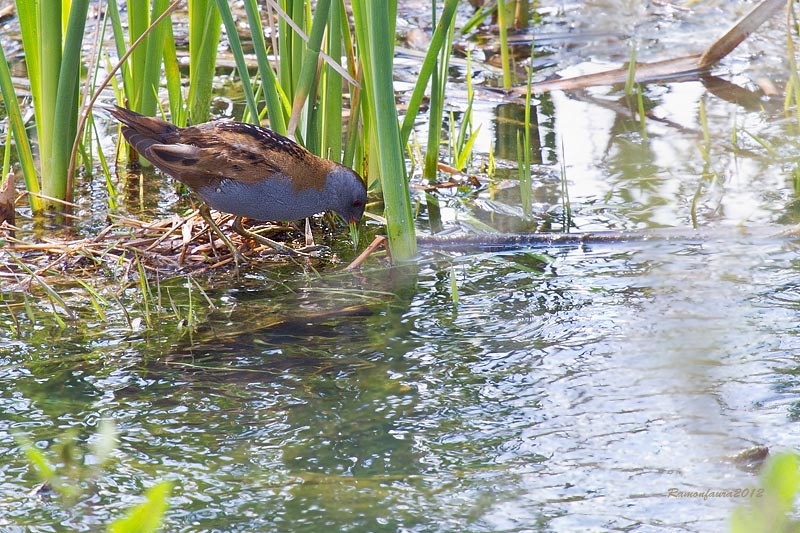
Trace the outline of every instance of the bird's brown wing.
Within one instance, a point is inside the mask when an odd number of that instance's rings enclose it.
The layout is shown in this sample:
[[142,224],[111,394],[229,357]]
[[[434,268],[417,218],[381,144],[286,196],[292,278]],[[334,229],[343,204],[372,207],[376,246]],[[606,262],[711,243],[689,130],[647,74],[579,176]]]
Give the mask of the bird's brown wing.
[[191,144],[177,143],[175,144],[152,144],[145,155],[155,166],[191,187],[204,185],[215,179],[228,179],[251,183],[278,175],[281,171],[274,163],[259,155],[251,152],[232,149],[228,146],[210,147],[201,147]]
[[220,121],[183,129],[179,131],[175,144],[154,144],[149,147],[149,154],[144,154],[155,165],[191,187],[194,183],[202,184],[210,178],[225,178],[249,184],[279,176],[288,177],[297,188],[323,188],[325,178],[333,163],[315,156],[295,143],[269,130],[241,123]]

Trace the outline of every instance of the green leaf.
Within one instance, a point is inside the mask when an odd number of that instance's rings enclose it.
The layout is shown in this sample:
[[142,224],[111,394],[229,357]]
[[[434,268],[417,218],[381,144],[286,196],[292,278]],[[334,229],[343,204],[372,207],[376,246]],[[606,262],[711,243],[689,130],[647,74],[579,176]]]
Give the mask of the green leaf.
[[[221,24],[220,11],[213,0],[189,0],[189,15],[190,81],[188,97],[189,118],[193,125],[208,121],[212,90],[212,85],[215,72],[217,49],[220,40]],[[233,36],[229,35],[229,41],[233,51],[236,47],[234,41],[238,42],[238,36],[234,28]],[[242,83],[246,91],[249,87],[249,81],[242,78]]]
[[0,88],[15,141],[19,161],[22,168],[27,190],[33,194],[28,195],[31,207],[35,213],[42,210],[42,201],[37,195],[40,190],[30,144],[27,135],[20,108],[13,85],[9,68],[2,45],[0,45]]
[[763,484],[767,490],[776,496],[782,507],[787,511],[791,510],[794,499],[800,486],[800,472],[798,472],[798,458],[796,454],[788,453],[777,455],[769,462],[768,467],[763,475]]
[[165,512],[168,507],[168,500],[172,487],[172,482],[164,481],[145,491],[146,501],[135,507],[125,516],[114,521],[106,530],[110,533],[152,533],[159,529]]

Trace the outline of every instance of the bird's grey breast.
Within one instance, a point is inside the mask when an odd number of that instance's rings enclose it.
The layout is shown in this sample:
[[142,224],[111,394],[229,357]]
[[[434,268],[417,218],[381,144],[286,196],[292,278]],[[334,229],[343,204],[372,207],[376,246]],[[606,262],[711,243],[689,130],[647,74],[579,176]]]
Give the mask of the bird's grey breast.
[[290,179],[285,176],[277,175],[255,182],[248,183],[227,178],[223,178],[195,190],[199,196],[211,207],[217,210],[240,216],[267,221],[284,221],[301,219],[323,211],[330,207],[325,205],[323,191],[311,189],[297,191]]

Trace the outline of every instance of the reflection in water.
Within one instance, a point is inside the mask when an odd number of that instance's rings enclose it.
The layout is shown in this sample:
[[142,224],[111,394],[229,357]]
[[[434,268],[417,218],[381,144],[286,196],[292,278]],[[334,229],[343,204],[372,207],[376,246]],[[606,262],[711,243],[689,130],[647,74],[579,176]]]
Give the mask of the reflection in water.
[[[223,309],[209,318],[190,353],[179,347],[167,354],[143,356],[119,343],[107,344],[94,365],[67,352],[45,369],[4,350],[0,392],[3,424],[0,443],[13,450],[12,423],[43,444],[76,423],[90,433],[98,418],[114,418],[122,433],[118,462],[98,483],[102,494],[123,494],[93,505],[92,516],[109,516],[144,486],[164,477],[176,480],[176,494],[168,521],[172,529],[271,530],[314,531],[323,521],[336,531],[515,530],[536,524],[555,530],[651,526],[717,530],[735,502],[669,499],[668,489],[695,490],[747,487],[754,479],[725,458],[755,444],[781,449],[791,445],[791,433],[770,430],[786,424],[788,410],[797,400],[789,378],[798,344],[780,333],[797,306],[791,275],[796,248],[791,242],[754,237],[724,238],[702,242],[639,242],[465,255],[430,255],[408,267],[306,281],[301,277],[279,287],[211,294]],[[22,496],[33,479],[11,473],[27,471],[18,455],[0,477],[13,509],[3,520],[41,530],[64,512]],[[370,313],[324,314],[355,305],[364,305]],[[453,266],[460,302],[454,308],[449,267]],[[70,511],[75,522],[90,511],[80,505]],[[215,344],[209,331],[221,334]]]
[[[517,149],[517,143],[519,139],[524,139],[525,119],[525,105],[511,103],[497,105],[495,109],[496,116],[494,153],[496,157],[513,161],[519,161],[521,157]],[[531,122],[529,136],[531,142],[529,147],[530,153],[530,160],[532,164],[542,164],[541,143],[539,136],[538,115],[533,109],[529,117]]]

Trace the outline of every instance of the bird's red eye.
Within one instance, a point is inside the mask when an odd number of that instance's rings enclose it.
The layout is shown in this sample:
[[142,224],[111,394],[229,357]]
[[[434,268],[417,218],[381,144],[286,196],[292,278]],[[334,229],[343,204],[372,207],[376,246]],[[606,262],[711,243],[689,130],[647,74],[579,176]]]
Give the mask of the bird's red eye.
[[362,201],[360,200],[355,200],[352,205],[354,207],[361,207],[362,205]]

